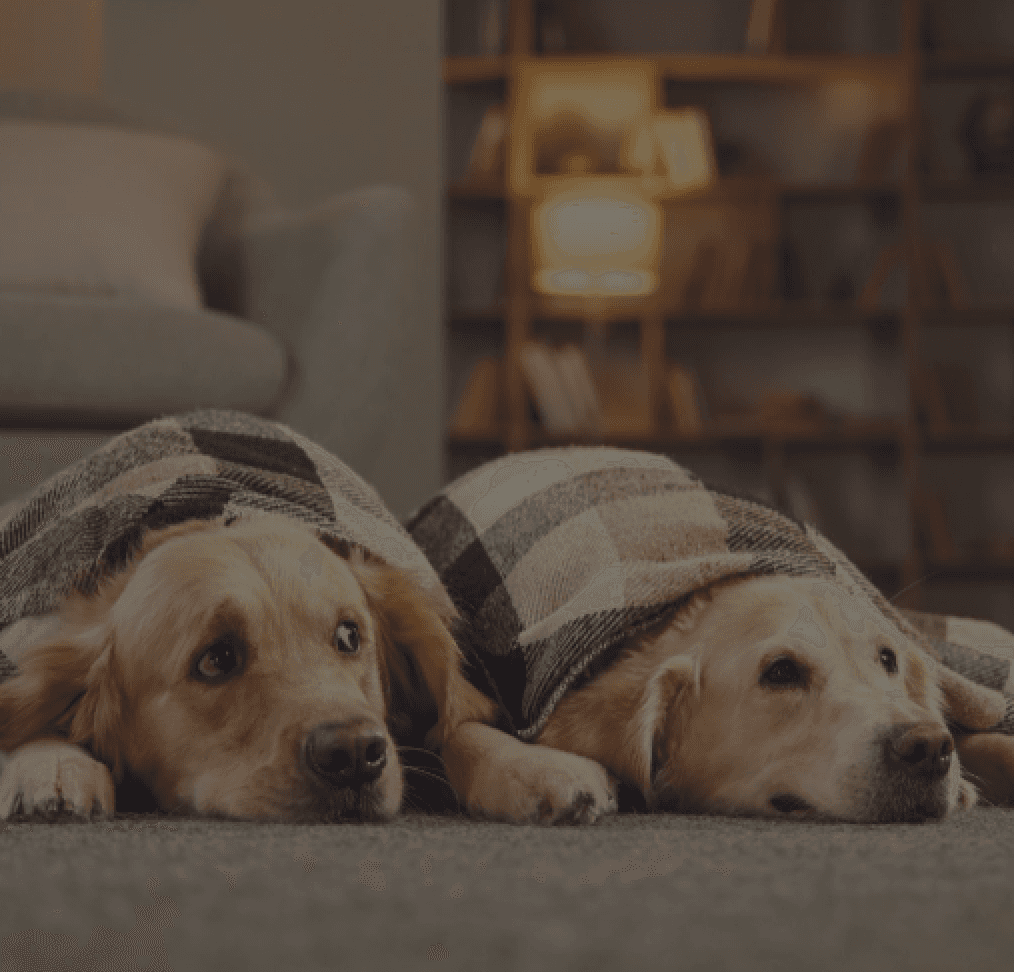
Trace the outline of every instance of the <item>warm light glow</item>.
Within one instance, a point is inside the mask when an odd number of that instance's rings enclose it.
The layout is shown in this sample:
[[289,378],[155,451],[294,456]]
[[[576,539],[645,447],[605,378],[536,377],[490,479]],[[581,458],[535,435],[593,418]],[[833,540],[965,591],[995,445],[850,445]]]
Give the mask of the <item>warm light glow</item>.
[[653,126],[657,136],[667,175],[673,189],[685,190],[706,188],[713,180],[715,173],[711,144],[711,133],[706,114],[699,110],[689,109],[683,111],[662,113],[655,118]]
[[514,192],[528,193],[534,189],[537,134],[541,131],[558,131],[561,123],[580,124],[601,142],[620,144],[633,122],[656,111],[659,84],[654,65],[643,62],[597,58],[586,61],[579,58],[567,62],[531,60],[522,64],[518,77],[518,102],[523,108],[518,115],[512,135],[508,182]]
[[551,192],[532,211],[532,229],[535,263],[534,286],[542,293],[552,295],[605,296],[643,296],[653,292],[658,284],[657,266],[661,219],[658,207],[654,203],[632,191],[619,190],[604,180],[583,180],[579,187]]

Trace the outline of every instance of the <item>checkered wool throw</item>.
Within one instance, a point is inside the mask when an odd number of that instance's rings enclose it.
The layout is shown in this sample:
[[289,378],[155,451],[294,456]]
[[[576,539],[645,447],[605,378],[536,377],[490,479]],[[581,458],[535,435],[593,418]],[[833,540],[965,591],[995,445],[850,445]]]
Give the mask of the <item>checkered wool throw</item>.
[[[508,455],[462,476],[417,512],[408,523],[410,533],[433,564],[464,619],[459,638],[469,679],[500,704],[502,726],[527,742],[536,738],[563,694],[605,666],[624,639],[672,613],[694,593],[719,580],[752,575],[816,576],[833,580],[853,594],[873,602],[888,620],[961,674],[1010,696],[1014,637],[995,625],[920,615],[909,618],[894,608],[844,555],[815,530],[757,502],[707,488],[694,474],[661,456],[617,449],[572,447]],[[996,731],[1014,732],[1014,709],[1008,701],[1007,716]]]
[[[30,626],[35,618],[52,612],[71,589],[91,590],[103,575],[122,566],[139,544],[144,531],[190,520],[280,514],[298,520],[324,534],[359,546],[389,563],[410,572],[425,588],[440,589],[435,573],[372,488],[336,457],[285,426],[244,414],[224,411],[203,411],[154,421],[115,438],[54,477],[0,517],[0,631],[7,646],[17,645],[13,625]],[[16,660],[0,651],[0,681],[16,672]]]

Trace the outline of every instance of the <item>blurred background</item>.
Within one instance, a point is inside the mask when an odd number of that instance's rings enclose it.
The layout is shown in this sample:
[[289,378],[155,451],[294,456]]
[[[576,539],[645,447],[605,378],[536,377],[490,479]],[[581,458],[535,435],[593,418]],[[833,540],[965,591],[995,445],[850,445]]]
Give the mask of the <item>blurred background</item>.
[[1001,0],[627,0],[447,0],[444,27],[449,466],[455,473],[504,450],[560,441],[602,441],[665,452],[715,482],[748,491],[815,523],[858,562],[885,592],[916,608],[982,615],[1012,625],[1012,388],[1011,325],[1014,320],[1014,6]]
[[[1014,7],[1006,0],[392,0],[368,4],[257,0],[4,0],[0,23],[0,504],[134,422],[195,405],[238,407],[287,420],[359,468],[398,514],[406,514],[450,478],[502,452],[561,442],[604,442],[665,452],[715,483],[743,489],[816,523],[888,593],[912,607],[980,616],[1014,627],[1014,507],[1009,499],[1014,443]],[[184,136],[243,166],[243,220],[223,210],[237,179],[218,167],[199,206],[196,174],[183,192],[164,173],[144,184],[167,214],[187,210],[176,242],[197,277],[194,295],[170,310],[106,254],[86,264],[102,281],[69,279],[67,268],[24,278],[25,240],[83,220],[44,212],[99,151],[92,139],[50,166],[29,127],[54,124]],[[140,192],[143,180],[119,158],[105,170],[107,192]],[[112,215],[88,239],[106,246],[119,230]]]

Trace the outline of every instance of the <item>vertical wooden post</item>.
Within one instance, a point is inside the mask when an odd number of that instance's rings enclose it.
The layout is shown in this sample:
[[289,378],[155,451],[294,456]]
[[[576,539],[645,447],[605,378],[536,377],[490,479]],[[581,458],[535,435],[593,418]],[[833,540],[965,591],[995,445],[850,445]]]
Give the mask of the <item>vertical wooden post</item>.
[[528,415],[528,401],[520,366],[520,352],[531,331],[530,286],[530,202],[512,186],[511,169],[514,153],[514,141],[519,135],[518,119],[524,107],[520,105],[519,80],[520,67],[534,52],[534,0],[509,0],[506,69],[507,80],[506,135],[507,185],[506,189],[507,239],[505,276],[507,295],[505,315],[505,358],[507,405],[506,444],[507,452],[524,450],[530,443],[530,425]]
[[909,550],[902,571],[902,605],[915,609],[921,605],[923,590],[918,584],[926,567],[918,543],[917,518],[920,514],[917,500],[922,472],[920,434],[918,425],[917,374],[920,364],[921,303],[920,298],[919,152],[921,135],[921,85],[923,72],[920,27],[923,10],[921,0],[903,0],[902,55],[905,66],[905,86],[904,117],[906,122],[908,151],[902,190],[902,210],[908,270],[907,299],[903,312],[901,334],[905,356],[908,391],[907,414],[902,436],[902,462],[908,502],[910,535]]

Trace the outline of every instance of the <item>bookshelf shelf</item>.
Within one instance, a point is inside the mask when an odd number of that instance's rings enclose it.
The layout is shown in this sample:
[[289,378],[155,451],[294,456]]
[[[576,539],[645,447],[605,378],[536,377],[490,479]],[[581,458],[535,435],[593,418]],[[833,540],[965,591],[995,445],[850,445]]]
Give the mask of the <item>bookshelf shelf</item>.
[[1014,178],[1006,177],[984,177],[973,180],[967,179],[936,179],[923,181],[919,187],[919,192],[926,203],[985,203],[1014,201]]
[[944,434],[927,435],[923,441],[923,449],[929,455],[939,456],[949,454],[1014,454],[1014,430],[974,430]]
[[[878,151],[872,127],[860,148],[855,179],[823,182],[729,175],[703,190],[675,193],[659,178],[613,175],[614,185],[635,188],[659,204],[666,226],[687,211],[688,219],[719,220],[729,213],[755,227],[765,245],[784,241],[790,220],[822,220],[818,207],[862,207],[875,218],[895,212],[900,233],[889,241],[906,259],[921,253],[923,216],[948,215],[946,204],[1000,204],[1014,201],[1014,178],[952,178],[923,176],[919,153],[907,151],[923,130],[924,90],[928,81],[986,81],[1014,75],[1014,52],[923,51],[921,26],[931,0],[898,0],[901,35],[896,54],[867,56],[786,53],[787,24],[776,27],[770,54],[540,55],[536,50],[538,0],[507,0],[506,42],[503,57],[448,57],[442,75],[457,100],[474,95],[476,116],[494,99],[503,102],[507,178],[453,181],[445,187],[446,203],[468,228],[488,209],[502,222],[506,256],[501,297],[484,306],[448,308],[450,335],[475,347],[479,328],[494,328],[504,358],[497,386],[506,416],[501,427],[472,435],[448,434],[448,454],[465,462],[504,452],[563,443],[597,442],[676,454],[731,456],[760,464],[774,495],[785,496],[785,457],[861,457],[875,460],[903,491],[907,510],[907,551],[895,561],[857,561],[867,574],[896,591],[914,585],[904,596],[905,606],[920,607],[925,585],[914,583],[931,571],[950,578],[1014,578],[1014,559],[974,555],[942,564],[919,547],[927,459],[1014,456],[1014,428],[953,428],[944,435],[920,425],[924,334],[946,328],[969,330],[1014,327],[1014,306],[977,306],[947,283],[947,307],[910,280],[901,294],[889,290],[849,301],[787,299],[784,295],[835,291],[799,290],[786,283],[792,270],[763,251],[759,258],[769,286],[742,286],[728,295],[710,285],[699,293],[667,282],[650,298],[586,300],[542,297],[532,289],[531,207],[542,191],[567,184],[568,176],[540,174],[532,151],[534,124],[525,93],[532,72],[558,70],[559,76],[576,77],[584,69],[628,68],[628,76],[651,79],[651,106],[709,103],[708,98],[742,98],[740,88],[756,88],[749,98],[823,98],[819,89],[854,82],[872,89],[872,99],[902,105],[896,128],[879,134],[900,150],[891,163],[865,165]],[[706,419],[698,435],[680,435],[667,423],[669,413],[680,414],[672,375],[682,367],[668,357],[683,337],[715,335],[718,342],[757,341],[748,331],[820,331],[819,340],[865,341],[868,336],[843,333],[867,329],[891,356],[894,388],[908,388],[899,414],[886,418],[847,418],[829,426],[772,426],[739,417]],[[609,436],[549,435],[534,416],[521,359],[526,344],[543,333],[560,342],[588,336],[597,324],[636,337],[649,419],[613,425]],[[717,265],[737,257],[719,253]]]
[[[903,188],[898,182],[879,181],[875,182],[814,184],[808,183],[781,183],[769,180],[750,178],[729,178],[706,190],[676,193],[663,190],[657,192],[654,198],[666,205],[685,205],[689,203],[713,204],[733,202],[767,196],[792,202],[827,203],[870,200],[885,197],[897,197]],[[459,181],[449,185],[446,191],[450,200],[506,200],[510,194],[505,184]],[[1008,190],[1014,197],[1014,182]]]
[[1003,558],[979,555],[972,558],[959,558],[952,560],[927,558],[924,564],[928,582],[935,580],[962,580],[971,581],[994,580],[1014,580],[1014,558],[1010,557]]
[[1011,53],[953,50],[935,52],[925,58],[924,73],[926,78],[932,80],[958,80],[987,78],[1014,74],[1014,57]]
[[[712,421],[700,435],[681,435],[661,430],[653,434],[613,434],[598,435],[574,433],[557,436],[537,429],[532,436],[532,447],[579,443],[606,443],[619,446],[657,451],[722,449],[731,445],[749,445],[759,449],[765,446],[805,451],[830,451],[899,448],[903,430],[900,422],[887,419],[850,420],[837,430],[826,433],[780,431],[764,431],[756,423]],[[457,448],[467,448],[504,446],[503,435],[452,435],[449,440]]]

